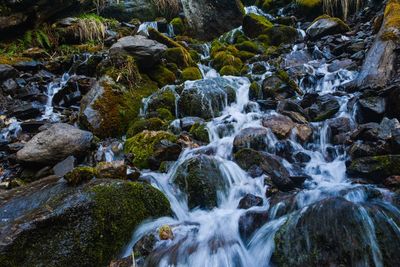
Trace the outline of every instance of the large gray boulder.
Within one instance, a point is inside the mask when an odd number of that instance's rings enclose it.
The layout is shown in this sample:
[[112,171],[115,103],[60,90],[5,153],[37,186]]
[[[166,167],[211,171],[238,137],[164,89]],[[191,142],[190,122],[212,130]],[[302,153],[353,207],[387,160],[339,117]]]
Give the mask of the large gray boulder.
[[155,41],[141,35],[136,35],[134,36],[127,36],[120,39],[110,49],[110,53],[111,57],[121,55],[125,55],[127,54],[133,56],[138,62],[141,67],[151,67],[160,60],[162,53],[167,50],[167,46]]
[[193,30],[195,36],[201,39],[210,40],[241,25],[244,14],[243,6],[240,0],[182,0],[183,10],[190,26]]
[[76,156],[80,156],[90,148],[93,137],[91,132],[81,130],[68,124],[58,123],[52,126],[48,129],[39,133],[32,138],[29,142],[25,144],[24,148],[17,152],[17,159],[21,162],[27,164],[34,164],[45,165],[54,164],[72,155]]
[[163,194],[149,185],[118,180],[102,179],[95,179],[88,183],[77,187],[69,186],[65,180],[52,176],[32,183],[26,186],[0,194],[0,266],[19,266],[23,267],[34,266],[68,266],[72,267],[85,266],[89,267],[108,266],[111,259],[117,256],[130,239],[133,229],[144,220],[154,217],[170,215],[170,205]]
[[308,36],[312,39],[316,39],[329,35],[344,33],[350,30],[348,26],[341,20],[340,19],[327,16],[323,16],[312,23],[306,32]]

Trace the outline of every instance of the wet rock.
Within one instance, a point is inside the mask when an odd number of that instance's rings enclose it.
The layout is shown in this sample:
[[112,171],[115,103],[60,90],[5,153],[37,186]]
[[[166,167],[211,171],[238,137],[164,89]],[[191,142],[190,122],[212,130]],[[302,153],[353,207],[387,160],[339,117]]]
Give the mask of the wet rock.
[[349,118],[341,117],[337,118],[335,118],[328,121],[328,124],[332,135],[334,136],[340,134],[346,133],[350,131],[351,129],[351,122]]
[[255,206],[262,206],[263,204],[263,199],[260,197],[255,196],[251,194],[246,194],[240,201],[238,207],[240,209],[248,209]]
[[382,155],[384,156],[365,157],[352,160],[350,165],[347,170],[350,175],[357,176],[370,179],[376,182],[382,182],[382,179],[392,175],[400,175],[400,155]]
[[180,122],[182,130],[186,131],[190,131],[191,128],[196,124],[203,124],[205,123],[204,119],[197,117],[185,117],[181,119]]
[[210,0],[183,0],[182,3],[185,16],[188,20],[188,23],[195,33],[196,37],[202,39],[209,40],[237,27],[242,24],[243,16],[244,12],[242,3],[238,0],[233,1],[229,0],[214,1]]
[[[328,266],[355,265],[361,261],[369,265],[373,265],[373,255],[377,255],[370,247],[372,242],[366,241],[367,236],[373,226],[376,232],[372,232],[374,245],[378,245],[382,254],[391,256],[387,257],[378,256],[374,258],[385,265],[391,266],[400,260],[396,248],[398,240],[393,245],[392,227],[393,219],[396,224],[400,223],[398,216],[393,212],[393,208],[386,203],[381,203],[364,205],[351,202],[339,197],[325,199],[314,204],[305,209],[291,214],[275,235],[275,251],[273,255],[273,261],[280,266]],[[366,224],[366,220],[371,220],[372,226]],[[305,244],[304,235],[308,238]]]
[[13,64],[13,67],[17,69],[19,71],[26,72],[33,71],[37,71],[43,68],[43,64],[41,62],[35,61],[23,61]]
[[255,150],[260,150],[262,151],[267,149],[268,130],[264,128],[246,128],[242,130],[235,136],[233,143],[233,149],[234,153],[238,151],[242,148],[251,148]]
[[139,65],[146,68],[150,68],[152,66],[160,60],[162,54],[167,50],[167,46],[164,45],[156,41],[152,40],[140,35],[136,35],[134,36],[130,36],[124,37],[118,40],[110,49],[110,54],[112,57],[116,57],[127,54],[132,56],[138,61]]
[[70,78],[65,86],[53,96],[53,102],[52,100],[53,105],[61,106],[65,107],[69,107],[73,105],[78,105],[78,102],[81,100],[82,96],[86,95],[95,84],[95,79],[84,76],[75,75]]
[[299,124],[295,127],[296,131],[296,136],[300,141],[300,142],[304,143],[310,140],[313,134],[313,131],[311,127],[307,125],[303,124]]
[[263,97],[267,99],[270,98],[273,100],[283,100],[292,97],[296,95],[296,93],[301,93],[299,88],[297,84],[292,80],[289,77],[285,72],[281,71],[268,77],[263,81],[262,86],[262,91]]
[[172,228],[168,225],[164,225],[160,227],[158,232],[160,240],[169,240],[173,239],[174,235],[173,234]]
[[251,38],[255,38],[262,34],[264,34],[273,27],[273,24],[264,17],[253,13],[250,13],[245,16],[243,20],[243,30],[246,35],[247,36]]
[[[302,101],[301,105],[306,111],[308,115],[312,121],[322,121],[330,118],[336,114],[340,110],[340,105],[337,99],[333,95],[328,94],[324,95],[315,97],[311,95],[306,96]],[[311,103],[307,102],[314,98],[314,99]]]
[[185,161],[179,166],[175,175],[172,180],[175,185],[183,192],[186,194],[189,208],[199,207],[203,209],[211,209],[217,206],[218,202],[218,194],[225,191],[228,182],[224,177],[220,169],[219,163],[214,157],[203,155],[199,155]]
[[2,80],[11,79],[9,78],[14,78],[18,75],[18,71],[16,69],[9,65],[4,64],[0,64],[0,81]]
[[344,33],[350,30],[350,29],[344,22],[337,18],[333,18],[328,16],[321,16],[321,17],[311,24],[311,26],[307,29],[306,34],[311,37],[310,38],[315,40],[316,39],[329,35]]
[[88,166],[80,166],[75,168],[66,174],[65,174],[64,178],[67,182],[68,184],[72,186],[76,186],[87,182],[95,178],[96,178],[96,169]]
[[269,220],[269,216],[267,211],[248,211],[242,215],[239,219],[239,232],[242,239],[246,241],[250,240],[250,239],[255,232],[260,228]]
[[269,115],[271,116],[264,117],[262,121],[263,126],[270,129],[277,137],[282,139],[288,137],[291,131],[295,126],[295,123],[289,118],[285,116],[279,115]]
[[68,157],[62,161],[56,164],[53,168],[54,175],[59,176],[57,177],[62,177],[68,173],[73,170],[76,164],[76,159],[74,156],[70,156]]
[[21,120],[34,119],[41,115],[44,108],[43,106],[37,103],[33,102],[24,102],[20,104],[12,107],[11,107],[9,111],[9,116],[12,117],[16,117],[16,118]]
[[33,164],[46,165],[56,163],[71,155],[80,156],[88,150],[91,146],[91,142],[93,138],[93,134],[79,129],[70,125],[61,123],[56,123],[48,129],[35,135],[17,154],[17,159],[24,164]]
[[295,185],[289,176],[289,172],[286,169],[282,163],[280,158],[274,155],[270,154],[264,152],[256,151],[252,149],[245,148],[240,150],[234,154],[235,161],[241,168],[245,170],[249,170],[255,166],[260,168],[264,173],[270,176],[273,183],[279,190],[284,191],[289,191],[295,188]]
[[208,119],[218,116],[220,113],[226,106],[234,101],[236,96],[234,90],[226,80],[222,78],[212,79],[202,80],[186,83],[178,101],[178,112],[181,117],[193,116]]
[[0,223],[2,245],[0,251],[2,257],[1,261],[4,266],[36,266],[40,265],[53,266],[71,266],[71,259],[75,259],[73,265],[80,266],[104,266],[121,251],[131,237],[131,231],[143,221],[150,218],[169,215],[171,211],[167,200],[162,193],[149,185],[115,180],[106,180],[98,179],[78,187],[71,187],[58,178],[49,177],[0,195],[1,200]]
[[379,123],[382,119],[385,113],[386,109],[386,99],[382,97],[365,97],[367,98],[362,98],[358,100],[357,107],[358,107],[356,116],[358,123],[377,122]]

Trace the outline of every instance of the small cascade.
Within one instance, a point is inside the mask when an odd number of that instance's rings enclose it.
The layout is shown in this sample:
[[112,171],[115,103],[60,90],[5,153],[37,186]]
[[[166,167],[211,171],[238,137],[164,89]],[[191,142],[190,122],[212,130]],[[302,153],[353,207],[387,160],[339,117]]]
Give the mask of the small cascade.
[[270,20],[273,20],[274,18],[273,16],[265,12],[256,6],[247,6],[249,7],[245,7],[245,13],[248,14],[252,13],[261,16],[263,16]]
[[41,119],[44,120],[49,120],[53,122],[58,121],[59,119],[59,114],[54,112],[53,102],[53,98],[67,83],[70,78],[70,76],[68,73],[64,73],[59,81],[54,81],[48,84],[47,88],[47,92],[45,93],[47,97],[47,101],[45,107],[45,111]]
[[150,21],[148,22],[144,22],[141,24],[140,24],[137,32],[143,34],[148,35],[148,29],[152,28],[157,30],[164,34],[165,34],[169,37],[174,37],[175,35],[174,31],[173,26],[169,23],[165,25],[163,24],[164,27],[159,27],[160,22],[154,21]]

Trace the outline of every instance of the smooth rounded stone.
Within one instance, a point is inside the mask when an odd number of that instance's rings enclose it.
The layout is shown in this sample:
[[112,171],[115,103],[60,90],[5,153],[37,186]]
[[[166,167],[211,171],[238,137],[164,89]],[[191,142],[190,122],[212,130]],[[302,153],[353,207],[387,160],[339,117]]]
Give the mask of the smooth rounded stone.
[[359,99],[357,103],[356,116],[358,123],[377,122],[379,123],[382,119],[383,118],[386,111],[386,100],[384,97],[380,97],[376,96],[377,97],[368,97]]
[[226,32],[238,27],[242,24],[243,16],[244,12],[242,3],[238,0],[222,0],[218,1],[210,0],[182,0],[183,11],[190,27],[194,32],[197,38],[206,40],[210,40],[221,35]]
[[134,57],[138,61],[139,65],[148,68],[152,66],[160,60],[162,54],[167,50],[167,46],[156,41],[147,38],[141,35],[136,35],[134,36],[127,36],[120,39],[109,50],[111,57],[115,56],[128,54]]
[[344,33],[350,30],[350,29],[344,22],[339,19],[327,16],[319,19],[318,19],[310,25],[306,31],[307,35],[312,39],[316,39],[329,35]]
[[17,160],[25,164],[29,164],[48,165],[56,163],[63,160],[67,157],[72,155],[77,156],[81,156],[91,147],[93,136],[90,132],[81,130],[68,124],[58,123],[52,126],[48,129],[35,135],[29,142],[25,144],[24,148],[17,152]]
[[18,74],[18,71],[13,67],[9,65],[4,64],[0,64],[0,81],[2,80],[6,80],[11,78],[15,78]]
[[238,207],[238,209],[248,209],[252,207],[258,206],[262,206],[263,204],[263,199],[260,197],[250,194],[246,194],[240,201]]
[[263,118],[262,123],[263,126],[270,129],[278,138],[282,139],[288,137],[292,130],[295,126],[295,123],[289,118],[285,116],[277,114],[278,115],[270,115]]
[[184,88],[178,100],[178,112],[180,117],[186,117],[190,116],[199,117],[205,119],[209,119],[218,116],[220,113],[226,106],[235,101],[236,94],[229,81],[223,78],[213,78],[215,79],[210,79],[187,82],[185,83]]
[[186,194],[189,208],[192,209],[196,207],[204,209],[211,209],[217,206],[218,202],[218,194],[224,193],[228,183],[220,169],[220,163],[213,156],[197,155],[196,156],[185,161],[179,166],[173,178],[172,176],[172,181],[182,192]]
[[269,133],[267,129],[263,128],[257,128],[251,127],[253,128],[246,128],[240,131],[235,137],[233,143],[233,151],[234,153],[238,151],[242,148],[251,148],[255,150],[262,150],[260,151],[266,150],[268,146],[267,142],[268,134]]
[[383,155],[381,156],[364,157],[356,159],[353,159],[347,169],[347,172],[351,175],[369,179],[380,184],[384,178],[394,175],[400,175],[400,155]]
[[169,202],[162,193],[150,185],[117,180],[96,179],[77,187],[70,186],[57,177],[49,177],[29,184],[25,186],[0,194],[0,236],[2,243],[0,250],[2,266],[70,266],[73,258],[72,266],[105,266],[109,264],[110,260],[116,257],[130,240],[132,232],[139,224],[148,219],[171,215]]
[[[279,266],[355,266],[361,262],[366,266],[376,265],[373,262],[381,262],[383,266],[396,266],[400,259],[398,248],[400,242],[398,238],[393,239],[393,225],[400,224],[397,208],[385,202],[377,200],[369,204],[351,202],[341,197],[335,197],[322,200],[311,205],[305,209],[299,210],[289,215],[286,222],[282,225],[275,235],[275,249],[272,260]],[[380,254],[371,249],[371,245],[379,247]],[[372,235],[374,241],[369,241]]]
[[269,216],[268,211],[254,211],[250,210],[243,214],[239,219],[239,232],[242,239],[246,241],[250,240],[253,234],[260,228],[269,220]]

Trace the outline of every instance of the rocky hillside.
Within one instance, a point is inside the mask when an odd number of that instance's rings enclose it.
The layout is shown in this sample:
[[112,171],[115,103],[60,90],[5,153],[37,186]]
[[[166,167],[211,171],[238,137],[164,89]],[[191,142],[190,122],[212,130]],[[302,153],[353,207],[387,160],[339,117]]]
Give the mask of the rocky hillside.
[[400,237],[400,0],[147,0],[5,0],[0,3],[0,266],[200,266],[398,266]]

